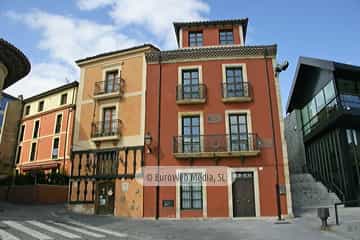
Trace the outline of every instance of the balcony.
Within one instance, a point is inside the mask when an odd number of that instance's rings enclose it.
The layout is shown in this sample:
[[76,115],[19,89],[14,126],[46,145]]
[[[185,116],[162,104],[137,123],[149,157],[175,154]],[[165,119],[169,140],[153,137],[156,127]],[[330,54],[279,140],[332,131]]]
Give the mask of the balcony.
[[224,103],[237,102],[249,102],[252,100],[251,95],[251,87],[249,83],[247,82],[233,82],[231,83],[222,83],[222,100]]
[[329,127],[337,125],[339,127],[349,128],[354,127],[355,129],[358,125],[358,122],[360,118],[360,96],[358,95],[348,93],[346,94],[337,95],[326,104],[316,113],[305,122],[302,127],[304,139],[304,141],[308,141],[324,130],[328,129]]
[[111,80],[101,81],[95,83],[94,92],[94,98],[97,99],[106,99],[116,97],[120,97],[123,95],[124,91],[124,87],[125,81],[120,78],[116,78]]
[[207,135],[185,136],[175,136],[173,140],[173,153],[176,158],[206,158],[229,157],[238,157],[255,156],[259,155],[260,151],[259,144],[259,139],[257,134],[249,133],[242,134],[220,135]]
[[92,123],[92,126],[91,137],[93,141],[103,141],[118,140],[120,137],[121,132],[120,132],[122,124],[122,121],[118,119],[115,120],[107,121],[96,122]]
[[207,92],[206,89],[206,85],[202,84],[190,84],[188,85],[177,85],[176,88],[176,103],[179,104],[198,104],[205,103],[207,95],[206,97]]

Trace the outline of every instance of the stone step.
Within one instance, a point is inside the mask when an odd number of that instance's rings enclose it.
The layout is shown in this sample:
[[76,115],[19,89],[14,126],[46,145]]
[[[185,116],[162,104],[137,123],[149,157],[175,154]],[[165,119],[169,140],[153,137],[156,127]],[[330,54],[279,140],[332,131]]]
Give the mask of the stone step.
[[309,209],[321,207],[333,207],[335,203],[340,202],[336,194],[332,192],[329,192],[327,188],[320,182],[318,182],[313,178],[311,174],[304,173],[306,174],[293,174],[291,177],[291,189],[294,209]]
[[291,184],[294,184],[298,182],[313,182],[314,180],[314,179],[311,174],[305,173],[301,174],[295,174],[291,176],[290,177]]

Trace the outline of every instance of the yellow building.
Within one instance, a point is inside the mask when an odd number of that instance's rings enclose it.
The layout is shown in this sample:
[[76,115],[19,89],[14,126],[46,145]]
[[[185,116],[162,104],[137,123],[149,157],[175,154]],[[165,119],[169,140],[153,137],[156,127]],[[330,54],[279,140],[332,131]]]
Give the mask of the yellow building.
[[112,214],[120,216],[143,217],[143,192],[141,181],[140,172],[143,160],[145,117],[146,66],[145,53],[158,50],[155,46],[149,45],[142,45],[127,49],[98,55],[76,61],[80,69],[80,81],[77,102],[73,141],[72,174],[69,188],[69,207],[74,211],[103,214]]

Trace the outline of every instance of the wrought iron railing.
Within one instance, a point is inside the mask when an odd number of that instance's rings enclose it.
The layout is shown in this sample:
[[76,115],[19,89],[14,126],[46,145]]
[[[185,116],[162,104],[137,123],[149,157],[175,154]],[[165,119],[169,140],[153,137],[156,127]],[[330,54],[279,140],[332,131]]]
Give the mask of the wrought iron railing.
[[202,84],[188,84],[186,85],[177,85],[176,88],[176,100],[201,100],[206,99],[207,93],[206,85]]
[[225,98],[247,97],[249,97],[251,96],[251,87],[249,83],[247,82],[226,82],[221,84],[223,85],[221,86],[222,90],[222,97]]
[[120,136],[120,132],[122,124],[121,120],[117,119],[116,120],[104,121],[96,122],[92,123],[92,127],[91,136],[93,138],[101,137]]
[[96,82],[95,84],[94,93],[95,96],[112,93],[120,93],[122,94],[124,90],[124,85],[125,81],[123,79],[119,78],[115,78],[115,79],[108,80]]
[[244,133],[240,134],[214,135],[192,135],[174,136],[173,141],[173,153],[195,153],[202,152],[206,153],[227,152],[237,152],[258,151],[260,143],[257,134],[251,133]]

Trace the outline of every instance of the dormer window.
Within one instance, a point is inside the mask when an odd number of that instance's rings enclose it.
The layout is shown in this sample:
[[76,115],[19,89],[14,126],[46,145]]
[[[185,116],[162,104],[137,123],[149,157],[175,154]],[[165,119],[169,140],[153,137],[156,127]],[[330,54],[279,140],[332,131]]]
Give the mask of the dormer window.
[[192,31],[190,32],[189,33],[189,46],[192,47],[203,46],[203,33],[200,31]]
[[219,32],[220,44],[223,45],[230,45],[234,44],[234,42],[233,31],[231,30],[222,30]]

